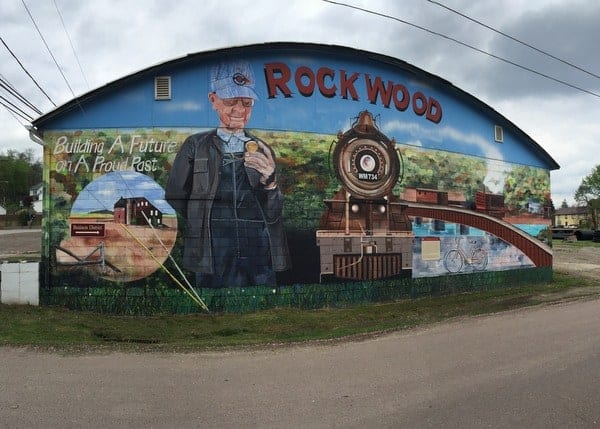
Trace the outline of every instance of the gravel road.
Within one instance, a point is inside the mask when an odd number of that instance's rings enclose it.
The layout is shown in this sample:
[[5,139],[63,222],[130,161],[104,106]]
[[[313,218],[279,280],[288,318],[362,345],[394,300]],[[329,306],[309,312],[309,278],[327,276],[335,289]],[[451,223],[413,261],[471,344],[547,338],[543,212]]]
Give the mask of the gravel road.
[[[262,350],[195,353],[96,353],[68,356],[25,348],[0,347],[0,427],[24,427],[31,428],[66,427],[109,428],[116,427],[210,427],[227,428],[250,427],[278,428],[373,427],[591,427],[600,424],[600,412],[597,406],[600,395],[600,299],[589,299],[465,319],[356,341],[327,344],[312,344]],[[600,249],[555,245],[555,270],[598,278],[600,271]],[[12,252],[34,252],[39,246],[39,231],[0,233],[0,256]]]
[[39,255],[41,251],[41,229],[19,229],[1,230],[0,228],[0,259],[9,257],[33,255]]
[[15,428],[81,427],[92,428],[197,428],[239,428],[243,427],[288,428],[504,427],[594,427],[600,423],[600,299],[529,308],[481,317],[468,318],[351,342],[315,344],[260,350],[193,353],[121,353],[64,355],[21,348],[0,347],[0,427]]

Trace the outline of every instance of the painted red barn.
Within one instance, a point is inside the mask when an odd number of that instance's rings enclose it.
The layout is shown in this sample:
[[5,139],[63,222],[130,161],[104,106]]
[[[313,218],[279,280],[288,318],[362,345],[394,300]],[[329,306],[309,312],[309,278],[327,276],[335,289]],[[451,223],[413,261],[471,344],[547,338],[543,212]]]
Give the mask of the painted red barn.
[[139,225],[143,226],[148,225],[149,220],[153,226],[161,225],[163,213],[144,197],[137,197],[127,198],[121,197],[114,205],[114,222],[129,225]]

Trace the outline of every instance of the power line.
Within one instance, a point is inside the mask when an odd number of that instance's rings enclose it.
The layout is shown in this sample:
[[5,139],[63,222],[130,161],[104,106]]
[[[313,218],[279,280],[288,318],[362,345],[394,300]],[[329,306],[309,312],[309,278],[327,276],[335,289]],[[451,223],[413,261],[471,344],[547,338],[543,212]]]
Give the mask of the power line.
[[14,112],[7,107],[4,103],[0,102],[1,105],[6,108],[6,109],[11,116],[22,126],[26,128],[26,124],[20,120]]
[[332,4],[346,7],[364,12],[370,14],[394,20],[421,30],[434,35],[454,42],[458,44],[506,63],[550,80],[596,97],[600,98],[600,94],[591,91],[543,73],[528,67],[478,48],[447,35],[431,30],[427,28],[393,16],[355,6],[330,0],[322,0]]
[[443,8],[462,17],[501,35],[509,39],[549,57],[566,65],[583,72],[589,75],[600,79],[600,75],[593,73],[567,61],[555,56],[554,55],[516,38],[492,27],[480,21],[470,17],[435,0],[425,0],[431,3]]
[[25,112],[16,106],[14,104],[4,97],[0,95],[0,104],[3,106],[12,113],[17,115],[29,122],[30,122],[34,119]]
[[43,90],[39,84],[35,79],[24,66],[18,58],[14,53],[8,46],[1,36],[0,35],[0,40],[2,43],[4,45],[11,55],[17,62],[21,67],[26,74],[27,74],[37,87],[46,97],[53,105],[55,107],[57,107],[56,103],[52,100],[48,94]]
[[58,63],[51,50],[40,30],[35,20],[25,2],[25,0],[21,0],[29,16],[33,23],[33,24],[42,40],[47,50],[55,64],[59,72],[63,78],[73,97],[75,99],[75,94],[72,88]]
[[38,108],[20,93],[0,74],[0,88],[2,88],[8,93],[30,109],[34,111],[35,113],[40,114],[42,113]]
[[0,100],[4,101],[5,102],[4,106],[8,108],[7,105],[11,107],[9,108],[14,112],[19,114],[20,116],[25,117],[30,121],[32,121],[33,119],[34,118],[22,109],[6,98],[4,96],[0,95]]
[[69,32],[68,32],[66,27],[61,13],[56,2],[56,0],[53,0],[54,5],[58,14],[63,28],[65,33],[66,34],[70,44],[71,48],[76,60],[80,70],[82,76],[86,84],[88,91],[90,87],[90,86],[82,67],[75,49],[70,36]]

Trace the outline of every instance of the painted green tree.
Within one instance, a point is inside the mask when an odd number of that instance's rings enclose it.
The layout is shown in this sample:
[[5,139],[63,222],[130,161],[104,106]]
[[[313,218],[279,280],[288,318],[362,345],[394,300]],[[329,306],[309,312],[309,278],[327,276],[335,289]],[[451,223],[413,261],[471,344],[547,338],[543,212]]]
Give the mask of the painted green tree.
[[482,189],[487,170],[485,160],[479,158],[466,156],[444,151],[423,150],[418,148],[403,146],[399,149],[403,159],[404,171],[402,183],[398,185],[398,190],[408,187],[414,187],[434,189],[449,191],[458,191],[463,193],[467,201],[473,201],[476,192]]
[[318,226],[319,220],[325,208],[324,199],[331,198],[341,186],[335,177],[331,163],[330,155],[335,137],[330,135],[325,135],[310,133],[258,131],[253,130],[252,133],[269,144],[277,154],[278,177],[279,185],[285,198],[284,211],[286,228],[291,228],[303,230],[315,230]]
[[530,167],[526,166],[514,166],[507,176],[505,181],[504,188],[505,203],[508,209],[513,212],[525,211],[533,204],[537,204],[545,206],[550,206],[550,176],[548,171],[541,168]]

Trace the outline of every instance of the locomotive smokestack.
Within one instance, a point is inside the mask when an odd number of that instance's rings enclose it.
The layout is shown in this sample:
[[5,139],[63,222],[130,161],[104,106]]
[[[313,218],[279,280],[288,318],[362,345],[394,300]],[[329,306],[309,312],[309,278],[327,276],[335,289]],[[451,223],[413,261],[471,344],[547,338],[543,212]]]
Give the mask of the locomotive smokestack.
[[359,113],[359,116],[356,125],[354,126],[355,130],[362,133],[366,133],[371,131],[375,128],[377,128],[375,124],[373,116],[370,112],[365,110]]

